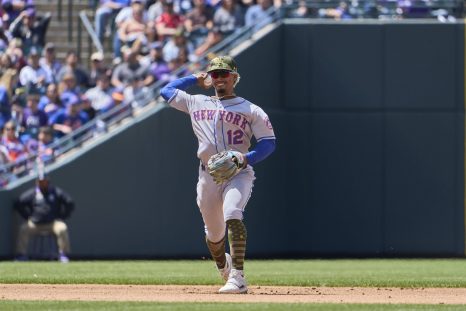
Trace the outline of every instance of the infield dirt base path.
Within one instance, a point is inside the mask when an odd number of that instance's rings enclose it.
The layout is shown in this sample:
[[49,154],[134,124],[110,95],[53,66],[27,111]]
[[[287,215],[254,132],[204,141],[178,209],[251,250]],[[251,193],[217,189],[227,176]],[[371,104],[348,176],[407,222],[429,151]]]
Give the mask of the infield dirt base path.
[[244,302],[248,303],[257,302],[282,303],[395,303],[418,304],[466,304],[466,288],[375,288],[321,287],[287,287],[265,286],[250,286],[248,295],[226,295],[217,293],[219,286],[177,285],[94,285],[90,284],[70,285],[18,284],[0,284],[0,300],[66,300],[89,301],[143,301],[166,302]]

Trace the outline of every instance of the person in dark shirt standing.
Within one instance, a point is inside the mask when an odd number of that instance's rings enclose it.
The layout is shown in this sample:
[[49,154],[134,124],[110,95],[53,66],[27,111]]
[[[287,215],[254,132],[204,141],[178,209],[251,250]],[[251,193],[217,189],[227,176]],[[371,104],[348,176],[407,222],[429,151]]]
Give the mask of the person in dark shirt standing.
[[48,27],[52,16],[50,12],[46,13],[44,16],[38,17],[36,15],[36,10],[33,8],[28,8],[20,13],[18,17],[11,23],[9,30],[14,38],[20,38],[23,43],[23,52],[28,56],[30,49],[34,46],[44,48],[46,40],[45,40]]
[[28,190],[21,194],[13,206],[26,221],[20,228],[17,243],[17,259],[23,261],[28,260],[27,251],[30,235],[42,232],[50,232],[56,236],[59,253],[58,260],[64,263],[69,261],[67,254],[69,254],[70,246],[67,226],[64,220],[68,218],[74,209],[74,201],[64,190],[51,184],[49,178],[41,173],[36,181],[36,186]]

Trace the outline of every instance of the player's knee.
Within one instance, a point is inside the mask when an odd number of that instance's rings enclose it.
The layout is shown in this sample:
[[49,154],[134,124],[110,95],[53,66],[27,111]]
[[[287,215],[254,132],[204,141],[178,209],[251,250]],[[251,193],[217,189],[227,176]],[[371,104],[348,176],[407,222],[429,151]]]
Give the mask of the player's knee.
[[63,234],[63,233],[67,232],[67,227],[66,223],[65,223],[61,221],[55,221],[53,228],[53,232],[57,235]]
[[216,243],[224,239],[225,235],[225,225],[223,228],[219,228],[216,230],[211,230],[206,228],[205,233],[206,233],[206,237],[210,242],[215,243]]

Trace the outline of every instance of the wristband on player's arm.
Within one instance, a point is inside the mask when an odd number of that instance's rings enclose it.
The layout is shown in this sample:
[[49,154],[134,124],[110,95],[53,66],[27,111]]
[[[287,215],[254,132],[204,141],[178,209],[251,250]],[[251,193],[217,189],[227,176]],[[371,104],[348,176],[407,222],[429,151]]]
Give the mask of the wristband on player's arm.
[[265,139],[258,142],[253,150],[247,153],[246,154],[247,164],[252,165],[253,165],[263,160],[269,156],[275,149],[275,139]]
[[191,86],[197,84],[197,79],[194,75],[190,75],[185,77],[177,79],[171,82],[170,82],[161,89],[160,93],[163,98],[168,101],[173,97],[177,89],[181,90],[185,90]]

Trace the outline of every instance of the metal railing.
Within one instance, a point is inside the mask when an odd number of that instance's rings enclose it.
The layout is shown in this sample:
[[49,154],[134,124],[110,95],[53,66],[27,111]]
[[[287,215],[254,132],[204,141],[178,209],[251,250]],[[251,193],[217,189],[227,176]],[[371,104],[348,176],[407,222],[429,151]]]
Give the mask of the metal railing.
[[[67,17],[68,15],[67,22],[67,31],[68,37],[67,35],[68,42],[72,42],[73,25],[73,21],[71,17],[72,15],[74,5],[72,0],[68,0],[67,3]],[[57,3],[57,16],[59,22],[63,21],[63,0],[58,0]]]
[[[89,13],[85,10],[81,10],[79,14],[80,20],[81,21],[78,25],[78,45],[77,49],[78,51],[78,55],[80,55],[79,51],[81,51],[82,47],[82,26],[84,27],[90,39],[90,40],[97,51],[103,54],[104,53],[104,49],[102,44],[97,35],[91,23],[87,14]],[[92,50],[92,46],[88,44],[90,54]]]

